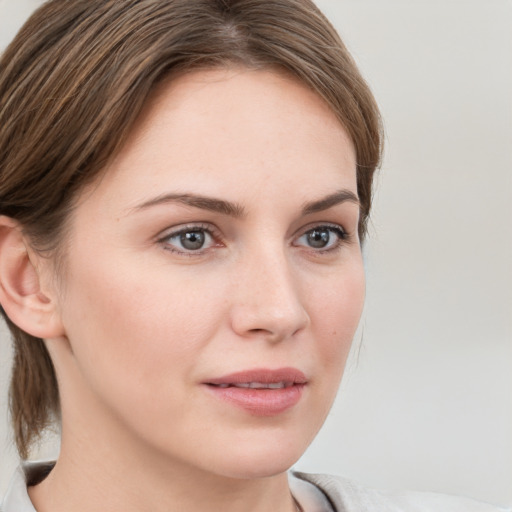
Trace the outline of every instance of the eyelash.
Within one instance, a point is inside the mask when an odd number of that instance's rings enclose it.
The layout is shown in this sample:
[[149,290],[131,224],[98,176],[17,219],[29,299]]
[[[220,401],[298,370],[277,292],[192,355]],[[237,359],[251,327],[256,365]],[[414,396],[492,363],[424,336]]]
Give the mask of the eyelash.
[[[189,257],[195,257],[202,256],[212,248],[210,247],[196,249],[198,250],[188,249],[177,249],[170,241],[188,233],[205,233],[211,238],[213,243],[212,247],[218,247],[223,245],[221,234],[209,224],[191,224],[166,234],[158,238],[157,242],[163,246],[165,250],[181,255]],[[315,231],[328,231],[336,236],[337,240],[332,247],[324,248],[317,248],[309,247],[293,242],[294,246],[304,247],[317,255],[336,252],[346,243],[350,241],[350,234],[339,225],[325,224],[319,224],[310,227],[302,232],[295,240],[296,241],[309,234]]]
[[214,246],[218,246],[222,245],[220,233],[209,224],[194,224],[190,225],[187,225],[175,231],[173,231],[162,236],[156,241],[164,247],[164,249],[177,254],[189,257],[201,256],[211,248],[204,249],[192,250],[185,249],[181,250],[176,248],[168,242],[172,239],[179,237],[188,233],[205,233],[213,240]]
[[319,232],[324,231],[329,231],[329,233],[333,233],[337,238],[333,246],[325,248],[313,248],[310,246],[306,248],[310,249],[315,255],[331,254],[336,252],[341,249],[343,245],[350,241],[350,235],[344,228],[339,225],[327,224],[318,224],[320,225],[315,225],[304,231],[302,233],[296,240],[297,240],[315,231]]

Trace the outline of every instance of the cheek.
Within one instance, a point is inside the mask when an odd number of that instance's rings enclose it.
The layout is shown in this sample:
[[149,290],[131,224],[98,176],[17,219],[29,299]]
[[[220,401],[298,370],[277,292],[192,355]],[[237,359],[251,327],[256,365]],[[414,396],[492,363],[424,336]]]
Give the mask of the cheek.
[[311,289],[316,290],[310,299],[313,306],[310,314],[312,325],[316,340],[318,353],[323,367],[328,375],[332,375],[333,379],[340,379],[363,309],[365,293],[365,278],[362,263],[354,262],[341,273],[332,277],[330,284],[323,291],[315,287]]
[[154,393],[156,387],[164,385],[183,376],[191,366],[201,346],[212,337],[219,324],[221,315],[218,311],[222,306],[218,288],[212,287],[196,290],[186,278],[172,273],[168,268],[148,267],[132,262],[124,267],[103,257],[95,259],[103,264],[92,267],[85,261],[73,268],[73,280],[67,290],[64,311],[64,321],[76,361],[89,383],[94,387],[113,390],[123,387],[141,395]]

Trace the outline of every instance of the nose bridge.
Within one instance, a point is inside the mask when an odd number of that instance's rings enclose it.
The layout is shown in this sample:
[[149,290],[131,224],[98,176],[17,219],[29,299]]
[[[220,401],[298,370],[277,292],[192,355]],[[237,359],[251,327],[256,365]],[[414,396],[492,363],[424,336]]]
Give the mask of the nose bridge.
[[261,243],[243,257],[238,268],[238,278],[235,282],[236,290],[234,294],[235,298],[232,309],[232,322],[234,330],[239,334],[245,336],[263,336],[276,341],[290,337],[308,324],[309,318],[300,293],[300,282],[283,247],[278,244]]

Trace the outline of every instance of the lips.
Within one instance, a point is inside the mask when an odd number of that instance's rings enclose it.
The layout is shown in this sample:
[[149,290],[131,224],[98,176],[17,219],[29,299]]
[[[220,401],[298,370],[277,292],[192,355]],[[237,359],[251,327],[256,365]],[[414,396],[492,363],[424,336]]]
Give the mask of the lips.
[[301,398],[303,390],[307,382],[305,375],[300,371],[294,368],[282,368],[277,370],[263,369],[257,369],[239,372],[208,380],[205,384],[208,390],[216,397],[253,415],[260,416],[272,416],[280,414],[296,405]]
[[295,384],[292,382],[274,382],[270,383],[256,382],[245,382],[243,383],[229,384],[225,383],[216,385],[221,388],[235,387],[239,388],[252,389],[280,389],[289,387]]
[[273,370],[269,369],[256,369],[238,372],[217,378],[210,379],[205,383],[216,386],[238,386],[252,383],[264,385],[277,384],[286,384],[290,385],[299,384],[305,384],[307,380],[303,372],[297,369],[289,367],[290,368],[282,368]]

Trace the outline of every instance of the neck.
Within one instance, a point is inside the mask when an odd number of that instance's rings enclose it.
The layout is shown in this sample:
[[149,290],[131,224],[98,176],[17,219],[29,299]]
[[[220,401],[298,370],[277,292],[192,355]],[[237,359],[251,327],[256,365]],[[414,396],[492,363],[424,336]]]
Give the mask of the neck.
[[[273,461],[260,460],[255,466],[254,460],[258,459],[258,450],[235,467],[240,457],[236,457],[231,446],[231,457],[226,465],[215,458],[206,459],[207,454],[196,455],[198,460],[189,460],[186,449],[181,459],[173,449],[159,448],[123,422],[112,409],[102,402],[88,386],[84,385],[80,373],[69,360],[66,365],[57,364],[63,384],[61,393],[62,425],[61,452],[54,469],[44,481],[28,490],[37,512],[87,512],[91,510],[135,512],[176,512],[185,510],[189,512],[240,512],[295,512],[296,508],[290,492],[285,468],[272,465]],[[71,356],[67,352],[60,358]]]
[[200,512],[218,511],[229,512],[293,512],[297,510],[289,489],[287,473],[281,473],[271,476],[259,476],[252,478],[233,478],[213,473],[167,457],[137,443],[125,432],[118,432],[113,436],[111,430],[102,424],[93,428],[89,422],[87,432],[77,432],[76,422],[72,422],[75,428],[70,429],[63,417],[61,453],[54,469],[44,481],[29,490],[30,497],[37,511],[66,512],[70,510],[81,512],[93,510],[135,512],[150,510],[154,512]]

